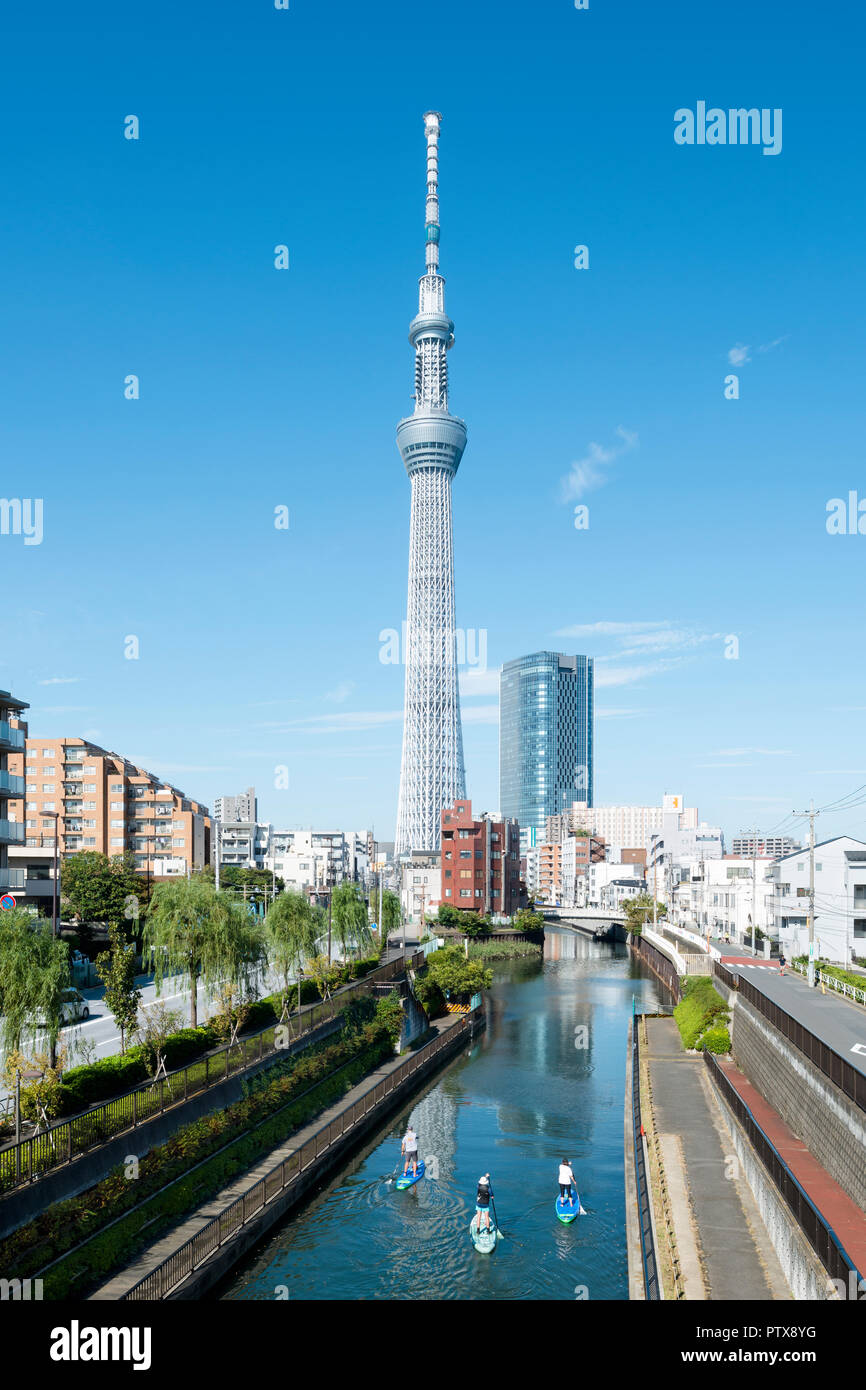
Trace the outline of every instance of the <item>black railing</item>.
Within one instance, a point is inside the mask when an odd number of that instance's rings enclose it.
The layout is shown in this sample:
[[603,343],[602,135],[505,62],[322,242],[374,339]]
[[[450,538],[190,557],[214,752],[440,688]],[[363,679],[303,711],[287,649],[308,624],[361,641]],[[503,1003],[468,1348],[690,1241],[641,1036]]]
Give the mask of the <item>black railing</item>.
[[862,1275],[848,1255],[838,1236],[813,1203],[758,1122],[714,1055],[705,1049],[704,1059],[727,1104],[736,1116],[771,1179],[832,1279],[841,1279],[846,1288],[850,1287],[849,1276],[853,1271],[859,1284]]
[[633,1015],[632,1026],[632,1100],[634,1156],[638,1211],[641,1241],[643,1275],[646,1299],[655,1301],[662,1298],[651,1206],[652,1200],[646,1163],[640,1099],[640,1068],[638,1031],[639,1015]]
[[862,1110],[866,1110],[866,1075],[855,1068],[834,1050],[742,976],[734,975],[715,961],[714,972],[729,988],[734,989],[771,1023],[774,1028],[793,1043],[815,1066]]
[[[215,1050],[156,1081],[144,1082],[133,1090],[59,1122],[0,1151],[0,1195],[33,1182],[91,1150],[138,1126],[275,1054],[285,1055],[286,1039],[282,1033],[278,1047],[275,1033],[280,1025],[270,1024],[264,1029]],[[421,952],[409,957],[398,957],[338,991],[332,999],[309,1006],[291,1016],[289,1043],[310,1033],[338,1013],[353,994],[375,992],[376,986],[403,974],[407,968],[419,968],[424,958]]]
[[268,1172],[262,1179],[122,1295],[120,1299],[131,1301],[154,1301],[166,1298],[203,1262],[265,1208],[273,1199],[298,1182],[301,1175],[371,1111],[375,1109],[406,1080],[467,1032],[474,1034],[476,1019],[474,1015],[464,1017],[427,1046],[420,1049],[362,1095],[333,1120],[319,1129],[298,1149]]

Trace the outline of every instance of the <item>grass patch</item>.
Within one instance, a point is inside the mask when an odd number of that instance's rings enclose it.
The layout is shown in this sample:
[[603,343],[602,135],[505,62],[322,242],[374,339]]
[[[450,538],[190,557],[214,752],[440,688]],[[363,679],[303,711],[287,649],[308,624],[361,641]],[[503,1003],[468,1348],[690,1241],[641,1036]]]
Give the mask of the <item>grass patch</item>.
[[[681,981],[683,996],[681,1001],[673,1010],[684,1048],[701,1050],[703,1037],[709,1030],[712,1034],[710,1050],[717,1052],[730,1050],[730,1038],[727,1026],[729,1016],[726,1002],[713,985],[711,976],[685,976]],[[725,1037],[728,1046],[722,1046]]]
[[517,940],[497,940],[493,941],[478,941],[469,943],[468,954],[469,959],[492,960],[534,957],[541,955],[543,951],[543,944],[534,942]]

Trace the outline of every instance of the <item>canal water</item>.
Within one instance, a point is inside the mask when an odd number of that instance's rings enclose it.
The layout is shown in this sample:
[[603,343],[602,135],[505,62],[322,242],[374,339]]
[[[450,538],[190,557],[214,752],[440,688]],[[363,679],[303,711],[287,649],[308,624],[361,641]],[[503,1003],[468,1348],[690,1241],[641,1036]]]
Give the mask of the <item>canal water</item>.
[[[485,997],[487,1030],[385,1123],[379,1132],[270,1236],[220,1291],[222,1299],[477,1299],[510,1300],[553,1299],[625,1300],[628,1296],[624,1211],[624,1095],[628,1024],[634,998],[637,1011],[653,1011],[666,993],[656,979],[619,944],[597,943],[567,930],[546,929],[544,958],[494,964],[494,987]],[[468,1234],[478,1176],[490,1172],[499,1224],[506,1235],[491,1256],[476,1254]],[[437,1175],[399,1193],[389,1179],[399,1158],[400,1140],[410,1118],[419,1135],[421,1154]],[[566,1227],[555,1218],[558,1161],[571,1159],[587,1214]]]

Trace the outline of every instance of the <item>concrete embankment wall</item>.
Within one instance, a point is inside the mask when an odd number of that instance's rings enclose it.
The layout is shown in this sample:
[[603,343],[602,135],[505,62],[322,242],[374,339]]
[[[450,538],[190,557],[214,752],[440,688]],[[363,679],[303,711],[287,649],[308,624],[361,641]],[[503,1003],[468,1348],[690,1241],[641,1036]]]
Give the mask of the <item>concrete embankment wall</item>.
[[272,1054],[243,1072],[215,1085],[143,1124],[76,1158],[68,1165],[55,1170],[32,1184],[14,1190],[0,1200],[0,1239],[34,1218],[49,1206],[84,1191],[99,1182],[132,1155],[139,1158],[164,1142],[185,1125],[244,1099],[246,1083],[273,1065],[340,1030],[343,1021],[337,1017],[329,1019],[285,1049]]
[[[455,1021],[453,1043],[432,1056],[428,1065],[411,1074],[343,1136],[325,1150],[311,1167],[303,1171],[292,1186],[262,1209],[258,1216],[244,1225],[230,1243],[218,1249],[204,1264],[194,1271],[166,1301],[200,1300],[241,1263],[255,1245],[363,1141],[378,1129],[391,1112],[404,1104],[408,1097],[434,1076],[441,1065],[467,1045],[467,1033]],[[473,1030],[473,1038],[486,1026],[483,1011]]]
[[678,972],[672,960],[643,937],[632,937],[630,939],[630,947],[633,953],[639,957],[668,988],[677,1002],[681,996]]
[[735,1152],[794,1298],[798,1301],[820,1301],[837,1297],[826,1269],[806,1238],[735,1115],[726,1102],[723,1092],[711,1082],[733,1142]]
[[866,1210],[866,1114],[851,1100],[788,1039],[784,1037],[736,991],[723,990],[732,1004],[732,1054],[738,1066],[822,1165],[857,1204]]

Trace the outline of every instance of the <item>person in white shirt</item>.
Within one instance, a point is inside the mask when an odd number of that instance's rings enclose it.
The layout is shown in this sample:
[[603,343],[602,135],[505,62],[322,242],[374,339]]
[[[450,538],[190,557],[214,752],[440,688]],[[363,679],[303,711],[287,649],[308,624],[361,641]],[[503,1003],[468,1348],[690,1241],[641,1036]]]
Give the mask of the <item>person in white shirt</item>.
[[559,1167],[559,1173],[560,1197],[563,1201],[568,1200],[569,1205],[574,1206],[574,1190],[576,1186],[576,1180],[570,1162],[567,1158],[563,1158]]
[[411,1162],[412,1166],[413,1177],[417,1175],[418,1153],[418,1139],[417,1134],[410,1124],[403,1139],[401,1146],[401,1155],[405,1155],[404,1176],[408,1171]]

